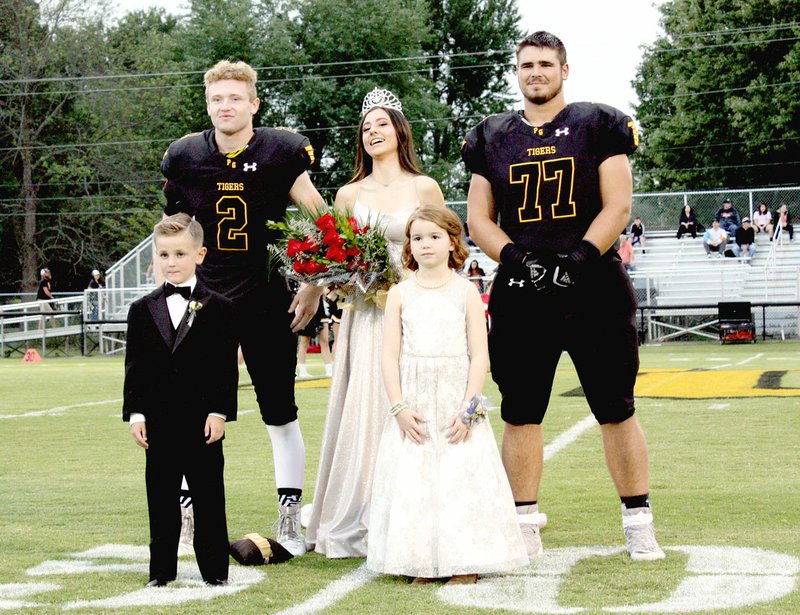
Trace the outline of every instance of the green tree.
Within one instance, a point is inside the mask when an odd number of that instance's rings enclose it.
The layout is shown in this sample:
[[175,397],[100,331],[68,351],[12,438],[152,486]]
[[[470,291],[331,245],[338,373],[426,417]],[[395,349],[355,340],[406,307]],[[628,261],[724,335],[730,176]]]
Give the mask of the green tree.
[[[342,0],[338,2],[323,0],[304,0],[297,8],[297,18],[291,22],[293,37],[305,65],[286,75],[284,81],[275,83],[274,89],[282,91],[290,106],[290,118],[310,138],[317,154],[314,181],[324,194],[331,195],[352,176],[356,134],[363,96],[374,87],[388,88],[401,99],[407,117],[413,122],[424,115],[433,103],[431,84],[426,75],[425,63],[419,59],[423,52],[423,44],[429,40],[428,7],[424,0]],[[418,141],[417,124],[413,124]]]
[[53,268],[58,290],[83,288],[93,267],[105,269],[145,236],[157,216],[161,180],[156,167],[166,143],[163,135],[171,133],[170,118],[178,114],[175,89],[165,83],[165,76],[127,78],[124,73],[165,72],[174,66],[170,35],[177,22],[158,11],[132,15],[110,29],[101,19],[101,5],[84,1],[33,2],[29,0],[11,0],[0,5],[4,44],[0,62],[0,98],[0,132],[9,146],[0,152],[14,173],[3,178],[3,238],[9,237],[13,228],[14,263],[8,250],[0,253],[3,288],[35,289],[39,265]]
[[676,190],[750,187],[796,183],[800,160],[800,104],[797,93],[800,82],[800,25],[796,22],[800,11],[800,0],[671,0],[661,4],[663,35],[647,48],[633,84],[641,101],[636,107],[636,115],[642,129],[642,145],[635,159],[638,188],[645,190]]
[[424,160],[427,169],[442,180],[442,188],[449,198],[464,199],[468,180],[460,161],[460,146],[466,132],[486,115],[506,110],[513,96],[509,93],[508,76],[514,66],[512,51],[522,36],[519,27],[519,15],[516,0],[428,0],[431,10],[429,24],[434,35],[424,49],[430,57],[431,76],[435,97],[439,104],[433,109],[423,148]]
[[9,146],[2,149],[2,163],[12,166],[15,185],[3,192],[16,192],[6,203],[5,211],[10,214],[19,262],[5,276],[4,282],[18,284],[26,291],[36,287],[38,265],[47,262],[39,221],[42,206],[50,196],[52,184],[47,181],[47,169],[55,164],[58,143],[69,137],[76,127],[69,119],[78,93],[70,79],[86,71],[100,55],[95,28],[87,24],[80,36],[76,35],[77,23],[91,24],[91,11],[84,13],[76,3],[64,0],[37,3],[30,0],[7,0],[0,5],[0,22],[2,29],[3,50],[0,56],[0,95],[4,103],[0,108],[0,136]]

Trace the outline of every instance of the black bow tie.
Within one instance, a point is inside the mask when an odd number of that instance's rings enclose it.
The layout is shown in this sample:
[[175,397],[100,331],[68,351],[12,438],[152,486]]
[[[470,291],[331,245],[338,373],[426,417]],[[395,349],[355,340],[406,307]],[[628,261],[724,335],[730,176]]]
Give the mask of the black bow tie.
[[188,286],[176,286],[170,283],[165,283],[165,297],[169,297],[176,293],[180,294],[182,297],[188,301],[190,298],[191,292],[191,288]]

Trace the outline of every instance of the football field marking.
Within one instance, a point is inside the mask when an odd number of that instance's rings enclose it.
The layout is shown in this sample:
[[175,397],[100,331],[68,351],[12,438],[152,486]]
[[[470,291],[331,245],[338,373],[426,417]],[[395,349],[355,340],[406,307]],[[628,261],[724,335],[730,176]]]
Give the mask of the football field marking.
[[562,606],[558,601],[560,587],[575,565],[587,558],[614,557],[623,552],[624,548],[596,546],[548,549],[527,568],[502,575],[488,576],[475,585],[440,588],[436,593],[444,603],[464,607],[483,608],[487,605],[520,613],[565,614],[600,611],[614,613],[688,613],[739,608],[779,599],[795,591],[800,562],[796,557],[760,549],[711,545],[667,546],[666,552],[681,552],[687,556],[684,577],[670,595],[658,602],[597,607]]
[[351,592],[361,587],[378,576],[378,574],[368,569],[365,563],[331,583],[327,587],[300,604],[281,611],[275,615],[303,615],[317,612],[328,607],[337,602]]
[[[280,612],[278,615],[302,615],[315,612],[333,605],[351,592],[357,589],[378,576],[378,574],[367,569],[366,564],[362,565],[353,571],[334,581],[307,600],[300,604]],[[560,434],[549,444],[544,447],[544,460],[547,461],[576,440],[585,432],[596,424],[594,417],[591,413]]]
[[[707,369],[722,369],[744,365],[758,359],[762,358],[764,355],[764,353],[759,353],[754,355],[741,360],[741,361],[734,363],[726,363],[706,368]],[[710,360],[719,360],[723,361],[726,359],[707,359]]]
[[0,419],[7,419],[31,417],[60,415],[67,411],[72,409],[106,405],[117,403],[121,404],[123,401],[122,397],[117,399],[113,399],[91,402],[87,402],[62,406],[58,406],[48,409],[43,410],[26,412],[18,414],[0,414]]

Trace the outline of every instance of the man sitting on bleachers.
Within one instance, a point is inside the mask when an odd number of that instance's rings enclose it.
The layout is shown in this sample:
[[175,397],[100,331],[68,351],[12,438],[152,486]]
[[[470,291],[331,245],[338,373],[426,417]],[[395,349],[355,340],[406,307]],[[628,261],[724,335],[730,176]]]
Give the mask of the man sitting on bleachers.
[[746,217],[742,219],[742,226],[735,231],[735,241],[732,247],[734,254],[738,257],[752,265],[752,258],[756,251],[755,234],[754,228],[750,224],[750,219]]
[[729,241],[733,239],[735,232],[741,225],[738,212],[733,207],[730,199],[726,198],[723,202],[721,207],[715,215],[715,219],[719,222],[721,227],[726,233]]
[[724,256],[728,236],[726,232],[721,228],[718,220],[714,219],[712,222],[712,228],[708,228],[705,232],[703,238],[703,245],[707,255],[711,259],[711,252],[716,252],[720,257]]

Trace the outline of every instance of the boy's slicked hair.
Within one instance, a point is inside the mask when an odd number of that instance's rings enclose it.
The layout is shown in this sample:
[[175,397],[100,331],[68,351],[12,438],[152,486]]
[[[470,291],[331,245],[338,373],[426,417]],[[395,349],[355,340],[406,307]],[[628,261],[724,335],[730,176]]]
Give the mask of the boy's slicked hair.
[[153,230],[154,240],[156,240],[160,237],[174,236],[183,232],[188,232],[194,245],[198,248],[203,245],[204,234],[201,224],[186,213],[178,213],[163,219],[155,225]]
[[205,91],[207,96],[209,86],[217,81],[226,80],[234,80],[244,82],[248,87],[248,91],[251,101],[257,98],[256,86],[257,78],[257,73],[250,65],[242,61],[232,62],[228,60],[221,60],[205,73],[204,78]]
[[517,60],[522,49],[529,46],[552,49],[557,53],[560,62],[562,66],[567,63],[567,56],[566,49],[563,43],[557,36],[545,31],[538,31],[524,37],[518,44],[515,51]]
[[455,270],[460,270],[463,266],[470,254],[469,247],[466,241],[464,228],[460,218],[456,212],[445,207],[430,205],[422,205],[413,211],[406,224],[402,258],[403,265],[414,272],[420,267],[412,255],[410,243],[411,225],[416,220],[423,220],[433,223],[446,231],[455,248],[450,253],[448,263],[449,267]]

